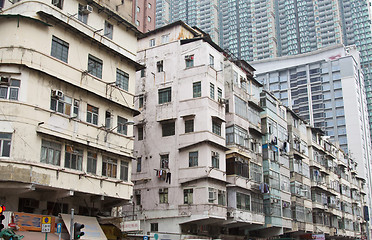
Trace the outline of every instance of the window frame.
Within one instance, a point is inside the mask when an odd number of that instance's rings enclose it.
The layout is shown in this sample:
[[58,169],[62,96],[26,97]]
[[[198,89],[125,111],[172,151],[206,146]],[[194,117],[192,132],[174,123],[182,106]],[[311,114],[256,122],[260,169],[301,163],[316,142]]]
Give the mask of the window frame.
[[214,100],[215,98],[215,85],[212,83],[210,83],[210,98]]
[[192,55],[186,55],[185,58],[185,64],[186,68],[189,68],[194,67],[194,54],[190,54]]
[[122,160],[120,162],[120,179],[126,182],[130,181],[129,180],[129,162]]
[[197,81],[199,82],[194,82],[193,85],[193,98],[196,98],[201,97],[202,93],[201,88],[201,81]]
[[[65,160],[64,167],[71,169],[79,170],[81,171],[83,170],[82,166],[83,162],[83,153],[84,153],[83,149],[73,146],[75,145],[66,144],[65,147]],[[71,148],[69,151],[68,148]],[[74,159],[75,157],[75,161]]]
[[87,150],[87,166],[86,170],[88,173],[95,174],[97,173],[97,158],[98,154],[96,152]]
[[165,122],[161,123],[162,129],[162,137],[174,136],[175,134],[175,121],[168,121],[170,122]]
[[[93,124],[98,126],[99,110],[100,109],[89,104],[87,104],[87,115],[86,122]],[[97,111],[92,111],[95,110]],[[88,119],[90,118],[91,120]]]
[[[60,166],[61,160],[62,146],[63,145],[58,143],[44,139],[42,139],[41,144],[40,162],[48,164],[51,164],[56,166]],[[51,157],[51,153],[53,155],[52,158],[53,159],[48,159]],[[45,151],[45,155],[44,157],[43,151]],[[45,160],[42,159],[45,157]]]
[[159,191],[159,203],[162,204],[167,204],[168,202],[168,195],[169,191],[168,188],[160,188]]
[[53,35],[52,34],[51,52],[51,56],[60,60],[66,63],[68,63],[69,44],[69,43]]
[[172,101],[172,88],[170,87],[165,87],[167,88],[158,89],[158,104],[164,104]]
[[[0,99],[2,99],[13,100],[18,101],[21,82],[21,81],[17,79],[13,79],[11,78],[9,79],[10,83],[9,85],[0,85]],[[13,97],[15,96],[11,96],[15,94],[17,96]]]
[[128,91],[129,87],[129,74],[117,68],[116,75],[116,86],[123,90]]
[[160,154],[160,168],[163,169],[169,169],[169,154]]
[[194,132],[194,119],[186,119],[184,120],[185,124],[185,133],[189,133]]
[[219,162],[220,158],[220,154],[217,152],[212,151],[211,154],[211,165],[214,169],[215,168],[219,169],[220,161]]
[[137,140],[140,141],[144,139],[144,127],[142,126],[138,126],[137,129]]
[[112,24],[109,22],[105,20],[104,27],[104,36],[112,40],[113,38],[113,24]]
[[112,178],[117,178],[117,174],[118,164],[117,159],[112,158],[104,155],[103,157],[102,155],[102,176],[104,176]]
[[118,116],[117,117],[117,132],[121,134],[126,135],[128,134],[128,123],[127,125],[128,119]]
[[198,165],[198,151],[193,151],[189,152],[189,167],[197,167]]
[[214,68],[214,56],[211,54],[209,54],[209,66],[213,68]]
[[183,190],[184,204],[193,204],[193,188],[188,188]]
[[87,72],[92,75],[98,78],[102,79],[103,67],[103,61],[100,59],[90,54],[88,54],[88,61]]
[[78,20],[86,24],[87,24],[88,16],[88,14],[83,12],[83,8],[85,6],[81,4],[78,4]]
[[212,120],[212,132],[217,135],[220,136],[221,136],[222,132],[222,123],[220,121],[216,120]]

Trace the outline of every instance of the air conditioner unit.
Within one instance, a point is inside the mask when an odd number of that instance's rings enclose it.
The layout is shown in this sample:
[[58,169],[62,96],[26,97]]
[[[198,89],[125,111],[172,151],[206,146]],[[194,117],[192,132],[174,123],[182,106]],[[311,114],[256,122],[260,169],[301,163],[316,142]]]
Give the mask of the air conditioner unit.
[[84,7],[83,5],[82,11],[84,14],[88,14],[93,12],[93,7],[89,5],[85,5]]
[[219,98],[218,101],[220,104],[227,104],[227,99]]
[[57,99],[63,98],[64,94],[61,90],[52,90],[52,97],[55,98],[59,98]]
[[1,77],[0,84],[1,85],[10,85],[11,78],[9,77]]

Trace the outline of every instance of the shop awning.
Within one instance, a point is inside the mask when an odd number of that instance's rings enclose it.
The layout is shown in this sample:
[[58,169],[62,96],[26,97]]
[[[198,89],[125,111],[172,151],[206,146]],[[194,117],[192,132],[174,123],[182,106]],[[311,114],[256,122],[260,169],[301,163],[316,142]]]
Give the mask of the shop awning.
[[[82,230],[85,234],[80,238],[82,239],[97,240],[107,240],[107,239],[96,218],[95,217],[91,217],[76,215],[74,215],[74,222],[78,222],[79,223],[84,224],[84,228]],[[70,227],[71,215],[69,214],[61,214],[62,218],[67,229],[70,234]]]

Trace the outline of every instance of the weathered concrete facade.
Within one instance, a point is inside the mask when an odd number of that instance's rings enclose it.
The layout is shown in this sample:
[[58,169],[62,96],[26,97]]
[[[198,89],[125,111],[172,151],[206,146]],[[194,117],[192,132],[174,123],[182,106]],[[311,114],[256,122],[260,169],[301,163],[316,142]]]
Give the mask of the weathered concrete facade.
[[135,62],[138,30],[108,5],[92,1],[67,1],[39,1],[22,1],[13,4],[7,1],[0,16],[0,28],[7,33],[0,43],[0,74],[1,78],[0,117],[1,151],[0,160],[0,201],[7,206],[7,210],[43,214],[69,213],[71,208],[75,208],[75,214],[94,216],[98,213],[103,214],[110,214],[111,208],[129,201],[132,194],[131,171],[131,161],[133,154],[133,126],[128,126],[136,112],[134,108],[135,71],[143,67]]

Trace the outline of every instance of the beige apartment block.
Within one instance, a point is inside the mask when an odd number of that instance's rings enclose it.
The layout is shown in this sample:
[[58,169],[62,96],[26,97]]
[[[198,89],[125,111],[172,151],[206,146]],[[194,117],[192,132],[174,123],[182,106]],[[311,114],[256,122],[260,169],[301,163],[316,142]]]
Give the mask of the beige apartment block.
[[133,156],[133,116],[138,113],[134,106],[135,72],[144,67],[136,62],[137,36],[141,33],[112,6],[113,2],[61,0],[45,1],[5,1],[0,16],[0,28],[4,34],[0,43],[0,181],[0,199],[9,211],[51,215],[56,216],[60,213],[70,213],[71,208],[75,208],[75,214],[91,216],[110,216],[112,207],[124,204],[131,199],[133,186],[131,179],[131,163]]

